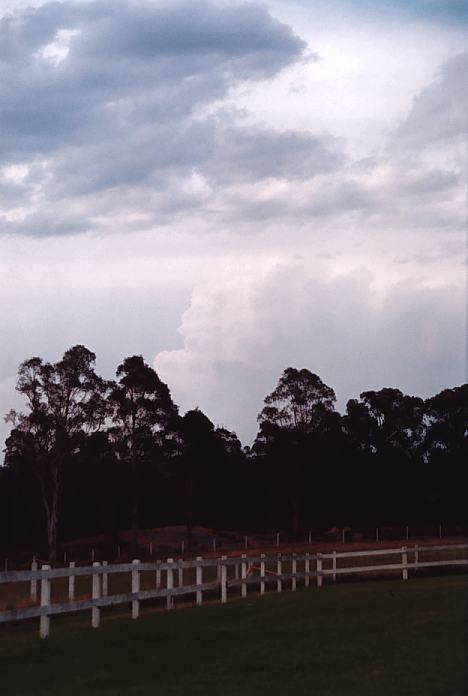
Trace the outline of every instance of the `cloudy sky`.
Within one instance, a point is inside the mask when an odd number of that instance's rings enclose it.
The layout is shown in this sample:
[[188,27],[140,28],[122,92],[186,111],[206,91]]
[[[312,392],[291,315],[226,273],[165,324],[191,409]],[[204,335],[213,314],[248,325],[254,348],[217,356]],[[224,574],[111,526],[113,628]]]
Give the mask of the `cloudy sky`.
[[273,0],[265,2],[209,0],[94,0],[62,2],[2,0],[0,11],[0,283],[1,298],[0,409],[3,413],[18,403],[14,388],[17,364],[34,354],[56,361],[71,344],[83,343],[98,354],[98,370],[110,378],[124,356],[142,353],[168,384],[182,412],[197,405],[216,423],[236,430],[245,445],[252,441],[263,400],[287,365],[309,368],[336,390],[339,409],[362,390],[393,386],[424,397],[466,381],[464,252],[466,223],[468,8],[465,0]]

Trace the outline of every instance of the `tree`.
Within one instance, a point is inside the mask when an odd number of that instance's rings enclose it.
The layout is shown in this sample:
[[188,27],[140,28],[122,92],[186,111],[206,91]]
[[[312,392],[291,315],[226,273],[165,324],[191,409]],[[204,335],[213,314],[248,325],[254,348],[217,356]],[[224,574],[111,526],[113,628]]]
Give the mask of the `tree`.
[[[259,460],[267,460],[267,473],[270,478],[275,507],[286,507],[290,510],[291,528],[294,534],[298,533],[301,517],[306,509],[305,492],[310,485],[311,477],[309,469],[314,450],[318,449],[325,434],[339,426],[340,416],[334,412],[335,393],[332,388],[323,383],[319,377],[308,370],[289,367],[283,373],[274,391],[265,398],[265,406],[259,415],[260,430],[253,447],[253,452]],[[286,506],[281,503],[285,498],[287,502]]]
[[441,519],[466,524],[468,520],[468,511],[466,503],[468,486],[468,383],[455,388],[445,389],[433,397],[426,400],[424,406],[426,427],[424,445],[424,457],[427,474],[425,478],[426,496],[437,510]]
[[14,427],[6,443],[6,466],[26,466],[38,481],[47,522],[47,538],[50,560],[54,560],[56,555],[61,483],[63,468],[77,450],[84,436],[103,427],[106,419],[106,409],[104,395],[106,384],[94,371],[95,355],[81,344],[67,350],[61,361],[53,364],[34,357],[22,363],[19,368],[19,378],[16,388],[26,399],[26,413],[10,412],[6,418]]
[[432,449],[438,449],[455,454],[466,453],[468,445],[468,383],[458,387],[444,390],[425,402],[425,410],[428,420],[428,427],[427,444]]
[[109,401],[112,423],[110,435],[116,449],[117,456],[129,465],[131,476],[131,490],[132,504],[131,519],[134,550],[138,544],[139,512],[139,475],[143,465],[153,462],[161,452],[166,438],[172,436],[175,430],[178,417],[178,410],[171,397],[169,389],[165,383],[161,381],[156,372],[144,361],[142,356],[133,356],[125,359],[117,369],[118,383],[114,384],[110,392]]
[[333,412],[333,407],[336,400],[334,390],[323,383],[319,377],[306,369],[297,369],[289,367],[283,373],[275,390],[265,398],[265,406],[258,418],[260,425],[267,422],[285,428],[307,432],[320,426],[324,419]]
[[368,391],[360,393],[360,401],[352,399],[347,403],[347,417],[345,421],[349,432],[357,435],[363,447],[368,448],[375,454],[383,454],[389,451],[397,451],[409,457],[415,452],[420,444],[424,429],[423,421],[424,407],[422,398],[405,395],[398,389],[390,388],[384,388],[378,391]]
[[361,392],[359,400],[351,399],[347,405],[347,414],[343,419],[350,447],[350,458],[356,462],[357,496],[359,510],[376,523],[377,514],[382,521],[406,523],[412,518],[418,517],[417,507],[422,501],[417,491],[426,474],[421,470],[421,449],[425,431],[424,418],[424,404],[422,399],[404,394],[397,388],[384,388],[378,391]]

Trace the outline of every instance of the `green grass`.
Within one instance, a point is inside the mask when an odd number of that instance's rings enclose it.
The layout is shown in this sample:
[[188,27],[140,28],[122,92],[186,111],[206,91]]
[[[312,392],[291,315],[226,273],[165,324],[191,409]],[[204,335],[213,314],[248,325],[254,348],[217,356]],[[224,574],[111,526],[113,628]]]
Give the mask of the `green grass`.
[[179,609],[169,613],[148,611],[136,622],[104,611],[101,629],[89,629],[89,614],[51,620],[51,638],[45,641],[38,640],[38,622],[1,627],[0,632],[0,693],[4,696],[69,696],[98,694],[102,696],[249,696],[253,695],[278,696],[394,696],[465,696],[468,692],[467,577],[458,575],[441,578],[349,583],[280,594],[270,593],[262,598],[255,596],[221,605]]

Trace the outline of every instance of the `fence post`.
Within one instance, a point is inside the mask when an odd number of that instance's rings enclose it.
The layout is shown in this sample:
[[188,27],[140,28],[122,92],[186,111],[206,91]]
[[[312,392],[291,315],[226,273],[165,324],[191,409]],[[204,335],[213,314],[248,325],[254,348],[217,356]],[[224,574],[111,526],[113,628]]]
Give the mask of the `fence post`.
[[332,575],[333,582],[336,582],[336,572],[337,564],[336,551],[333,551],[332,567],[333,569],[333,577]]
[[216,552],[216,538],[213,538],[212,542],[213,548],[213,552]]
[[409,538],[409,526],[406,526],[406,539],[408,542]]
[[417,544],[415,544],[414,549],[414,561],[415,567],[414,572],[416,573],[418,569],[419,559],[419,545]]
[[[32,579],[30,585],[30,599],[35,602],[37,601],[37,579]],[[31,565],[31,571],[35,572],[38,568],[38,564],[34,559]]]
[[181,564],[183,563],[183,559],[181,557],[178,562],[178,587],[182,587],[184,583],[183,582],[183,568]]
[[[132,561],[133,568],[131,575],[132,594],[140,592],[140,574],[139,567],[140,561],[136,559]],[[132,599],[132,619],[138,619],[140,611],[140,603],[138,599]]]
[[[172,597],[170,593],[174,586],[173,568],[171,567],[167,569],[167,610],[172,609],[173,605]],[[168,558],[167,563],[171,564],[175,563],[173,558]]]
[[311,545],[312,541],[312,533],[310,530],[308,533],[308,544]]
[[260,593],[262,596],[265,592],[265,554],[261,554],[260,571]]
[[[51,586],[50,579],[47,574],[41,578],[41,607],[46,607],[50,606],[51,594]],[[49,637],[50,631],[50,616],[46,614],[40,617],[40,638],[43,639]],[[50,570],[50,565],[42,565],[41,570],[46,571]]]
[[156,562],[157,566],[156,567],[156,589],[159,589],[161,586],[161,569],[160,567],[161,561],[159,558]]
[[317,565],[317,587],[321,587],[322,585],[322,555],[321,553],[317,553],[316,559]]
[[376,527],[376,534],[375,538],[378,543],[379,540],[379,529],[380,528]]
[[280,543],[280,533],[278,532],[276,536],[276,546],[279,547]]
[[439,537],[441,540],[442,536],[442,524],[439,524]]
[[277,582],[277,592],[281,593],[282,591],[282,581],[281,577],[282,573],[282,558],[281,554],[278,554],[277,559],[277,573],[278,577]]
[[222,556],[221,559],[221,602],[226,604],[227,600],[227,567],[225,561],[227,560],[227,556]]
[[103,568],[102,579],[102,596],[107,598],[108,594],[108,574],[106,571],[107,565],[108,567],[108,562],[103,560],[102,564]]
[[154,556],[153,555],[153,542],[150,542],[149,547],[149,549],[150,557]]
[[402,577],[403,581],[408,579],[408,575],[407,562],[408,564],[407,557],[407,547],[405,546],[403,547],[402,548]]
[[[241,571],[241,577],[243,581],[246,580],[247,576],[247,564],[245,560],[247,555],[243,554],[242,556]],[[242,582],[241,589],[241,595],[244,599],[247,595],[247,586],[246,582]]]
[[248,547],[248,537],[246,534],[245,537],[244,548],[247,549]]
[[310,571],[310,554],[306,552],[305,557],[306,555],[305,562],[305,578],[304,583],[305,587],[309,587],[310,583],[310,575],[309,577]]
[[[92,576],[92,599],[100,599],[100,574],[96,571]],[[93,628],[98,628],[100,624],[100,608],[93,605],[91,615],[91,623]],[[93,562],[93,568],[100,568],[100,562]]]
[[293,577],[292,578],[291,587],[292,591],[295,591],[297,586],[297,581],[296,577],[297,569],[297,565],[296,554],[293,554],[292,563],[292,573]]
[[[75,576],[74,574],[70,574],[68,578],[68,595],[69,601],[73,601],[75,597]],[[69,568],[71,572],[72,573],[75,567],[75,561],[74,563],[73,561],[69,563]]]
[[344,546],[345,542],[345,530],[343,527],[342,532],[342,543]]
[[[203,580],[203,567],[202,565],[203,559],[200,555],[196,559],[197,563],[196,568],[196,585],[201,587]],[[196,604],[201,607],[202,604],[202,590],[197,588],[196,597]]]

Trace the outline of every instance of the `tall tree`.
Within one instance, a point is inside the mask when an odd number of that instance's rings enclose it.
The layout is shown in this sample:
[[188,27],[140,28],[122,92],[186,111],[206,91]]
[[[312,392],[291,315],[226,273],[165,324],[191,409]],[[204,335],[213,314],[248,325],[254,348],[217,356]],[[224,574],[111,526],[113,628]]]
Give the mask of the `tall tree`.
[[356,477],[359,483],[356,487],[358,508],[369,520],[400,524],[408,522],[416,517],[421,498],[418,494],[418,487],[426,474],[421,469],[421,449],[425,432],[423,399],[403,394],[398,388],[384,388],[380,390],[361,392],[359,400],[351,399],[347,405],[347,413],[343,420],[350,448],[350,456],[357,465]]
[[265,398],[265,406],[258,417],[260,429],[252,450],[256,456],[267,460],[269,473],[274,478],[273,487],[278,500],[286,498],[290,512],[291,528],[294,534],[298,533],[305,507],[304,492],[310,481],[310,462],[319,440],[326,432],[337,427],[338,414],[334,413],[335,394],[332,388],[323,383],[319,376],[306,369],[298,369],[289,367],[283,373],[274,391]]
[[289,367],[283,373],[274,391],[265,398],[265,406],[258,418],[260,425],[267,422],[291,430],[301,430],[305,432],[309,432],[320,425],[333,411],[333,407],[336,400],[334,390],[328,386],[315,374],[304,368],[299,370],[295,368]]
[[53,364],[36,357],[27,360],[20,365],[18,382],[16,388],[26,399],[26,413],[11,411],[6,418],[14,427],[6,443],[6,466],[25,465],[38,481],[47,522],[47,537],[50,561],[56,557],[61,484],[63,467],[77,450],[84,436],[103,427],[106,419],[106,408],[104,396],[106,384],[94,371],[95,355],[81,344],[68,349],[60,361]]
[[426,475],[425,480],[426,497],[438,511],[440,519],[464,524],[468,524],[468,509],[466,504],[468,484],[468,383],[455,388],[445,389],[433,397],[426,400],[424,405],[426,429],[424,444],[424,455]]
[[363,446],[370,448],[375,454],[398,450],[410,457],[420,444],[424,432],[423,415],[423,400],[418,397],[409,396],[402,393],[399,389],[389,388],[384,388],[378,391],[368,391],[360,393],[360,401],[352,399],[347,403],[347,416],[346,423],[350,432],[354,432],[360,439]]
[[136,551],[138,544],[139,514],[139,475],[144,465],[156,460],[162,449],[166,438],[171,437],[175,431],[178,417],[178,410],[171,397],[169,389],[156,373],[144,360],[142,356],[132,356],[127,358],[118,366],[116,374],[118,381],[111,390],[109,400],[112,422],[110,433],[118,457],[128,463],[131,472],[132,506],[131,518],[133,546]]

